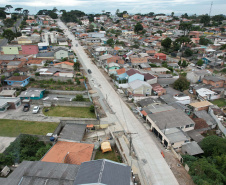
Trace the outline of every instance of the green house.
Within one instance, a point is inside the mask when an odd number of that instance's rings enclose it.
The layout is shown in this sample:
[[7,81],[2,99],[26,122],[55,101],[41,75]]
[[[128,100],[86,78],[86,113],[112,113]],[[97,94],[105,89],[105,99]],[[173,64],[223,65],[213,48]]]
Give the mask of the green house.
[[4,54],[8,54],[15,55],[19,54],[20,49],[21,51],[21,46],[19,45],[8,45],[6,46],[2,46],[2,50]]

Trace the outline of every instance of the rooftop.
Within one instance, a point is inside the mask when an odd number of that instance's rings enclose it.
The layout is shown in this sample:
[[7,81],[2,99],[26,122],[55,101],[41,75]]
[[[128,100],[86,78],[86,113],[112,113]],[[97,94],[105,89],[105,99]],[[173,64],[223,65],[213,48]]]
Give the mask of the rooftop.
[[74,142],[58,141],[46,154],[41,160],[41,161],[46,162],[65,163],[72,164],[76,164],[80,165],[83,162],[89,161],[91,158],[94,146],[93,144],[79,143]]
[[161,130],[167,128],[171,128],[180,127],[192,124],[196,124],[181,110],[177,109],[173,110],[164,112],[164,114],[160,112],[161,113],[152,114],[148,114],[152,121],[156,123],[156,124],[160,129]]
[[25,91],[22,91],[20,95],[17,97],[40,97],[41,92],[44,91],[45,91],[45,89],[35,88],[29,88]]
[[86,162],[82,163],[80,167],[75,180],[74,185],[83,184],[97,184],[116,185],[130,185],[131,171],[131,170],[130,166],[128,166],[122,163],[119,163],[104,159],[100,159],[102,160],[98,160]]
[[214,124],[217,124],[215,120],[204,110],[200,111],[194,111],[194,115],[198,117],[199,118],[201,118],[206,121],[206,123],[210,126]]
[[24,161],[7,177],[9,178],[4,179],[0,178],[0,184],[9,185],[19,185],[17,184],[24,185],[45,185],[60,184],[69,185],[73,185],[74,180],[78,171],[79,165],[53,163],[37,161]]
[[200,101],[202,102],[197,102],[189,104],[191,106],[197,108],[206,107],[211,105],[213,104],[208,101]]
[[192,142],[184,144],[183,146],[182,144],[182,152],[183,154],[194,155],[205,153],[204,152],[201,148],[197,143],[198,142],[193,141]]
[[31,78],[28,76],[13,76],[9,78],[4,81],[23,81],[27,79],[27,78]]
[[186,132],[190,138],[191,138],[195,141],[199,143],[200,142],[205,138],[199,133],[199,132],[195,130],[191,130],[191,131]]
[[170,140],[170,143],[174,143],[182,141],[189,140],[190,138],[181,130],[177,128],[172,128],[168,129],[163,129],[162,131],[166,137]]
[[144,99],[143,99],[137,102],[137,104],[141,106],[141,107],[145,107],[152,104],[161,104],[161,101],[157,98],[158,99],[150,98],[146,98]]

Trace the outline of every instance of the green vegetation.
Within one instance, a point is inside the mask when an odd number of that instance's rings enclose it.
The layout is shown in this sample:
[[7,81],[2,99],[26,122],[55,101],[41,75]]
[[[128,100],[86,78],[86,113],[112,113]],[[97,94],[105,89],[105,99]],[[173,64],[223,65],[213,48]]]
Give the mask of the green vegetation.
[[212,42],[208,39],[207,39],[204,37],[200,37],[199,45],[200,44],[201,45],[205,45],[212,44]]
[[197,61],[197,65],[200,66],[202,66],[204,62],[203,61],[202,59],[201,59]]
[[221,99],[217,99],[210,102],[218,106],[219,107],[225,107],[226,105],[226,100],[223,98],[219,98]]
[[[43,108],[43,114],[47,116],[65,117],[69,117],[86,118],[95,118],[95,114],[90,112],[90,111],[89,107],[71,107],[55,106],[57,107]],[[47,113],[46,110],[46,109],[48,109]]]
[[39,10],[40,11],[36,14],[39,15],[48,15],[53,19],[57,19],[58,17],[56,11],[57,13],[57,9],[55,8],[52,9],[54,10],[45,10],[47,9]]
[[48,133],[54,132],[54,131],[58,124],[57,123],[47,122],[26,121],[20,120],[16,120],[0,119],[0,136],[12,137],[16,137],[17,136],[21,133],[22,134],[28,134],[41,135],[45,135]]
[[83,101],[88,102],[90,101],[89,98],[84,98],[82,94],[80,94],[76,95],[76,97],[72,100],[74,101],[76,101],[85,102]]
[[139,22],[135,25],[134,30],[134,32],[138,34],[140,32],[143,30],[143,27],[141,23]]
[[96,112],[95,111],[95,109],[94,105],[92,105],[89,107],[89,111],[92,113]]
[[111,160],[116,162],[120,162],[121,158],[120,156],[120,158],[116,156],[115,151],[114,153],[114,149],[113,148],[111,152],[108,152],[102,153],[101,149],[97,151],[95,156],[95,160],[102,159],[106,159]]
[[9,44],[13,39],[14,41],[15,35],[15,33],[10,29],[6,29],[5,31],[4,29],[2,36],[6,38],[8,41]]
[[77,10],[72,10],[68,12],[64,11],[66,10],[61,10],[61,12],[63,12],[61,19],[62,21],[67,22],[74,22],[78,23],[80,22],[79,19],[80,17],[85,16],[85,13],[81,11]]
[[16,163],[20,163],[24,160],[33,161],[39,161],[51,147],[51,145],[49,144],[47,145],[43,142],[38,140],[38,137],[29,135],[20,135],[20,137],[10,144],[8,148],[3,152],[5,153],[0,154],[0,165],[12,165]]
[[200,158],[192,156],[186,155],[183,156],[184,162],[185,163],[190,167],[189,173],[192,177],[193,180],[195,184],[200,185],[210,185],[214,184],[221,185],[226,184],[226,152],[226,139],[213,135],[205,138],[204,138],[200,144],[201,147],[204,151],[204,155]]
[[167,38],[161,41],[161,45],[163,46],[166,51],[171,47],[172,40],[168,37]]
[[[42,88],[54,90],[58,90],[75,91],[84,91],[86,89],[84,85],[85,84],[80,84],[74,85],[73,81],[72,80],[62,81],[58,80],[56,81],[52,79],[46,80],[37,80],[31,79],[33,80],[32,83],[29,84],[30,87]],[[38,75],[37,73],[36,75]]]
[[184,77],[182,76],[174,82],[173,87],[174,89],[178,90],[183,91],[188,89],[190,85],[190,82]]
[[3,22],[6,27],[9,28],[13,26],[15,21],[14,19],[5,19]]
[[193,51],[191,49],[187,48],[184,53],[186,57],[189,57],[193,55]]

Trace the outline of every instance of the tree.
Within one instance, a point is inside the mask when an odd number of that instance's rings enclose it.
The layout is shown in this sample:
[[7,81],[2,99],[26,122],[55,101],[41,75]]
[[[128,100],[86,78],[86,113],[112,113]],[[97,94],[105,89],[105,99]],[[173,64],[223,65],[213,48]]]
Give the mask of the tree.
[[219,137],[214,135],[206,137],[201,141],[200,145],[201,147],[204,151],[204,155],[207,156],[214,156],[219,155],[226,154],[226,139],[224,138]]
[[29,10],[25,9],[24,11],[23,9],[23,14],[26,16],[28,16],[29,12]]
[[112,47],[114,47],[114,40],[112,38],[107,40],[107,44]]
[[190,22],[186,23],[188,22],[181,22],[179,26],[179,29],[184,31],[184,36],[188,34],[192,28],[192,23]]
[[171,47],[172,40],[168,37],[167,38],[161,41],[161,45],[163,46],[166,51]]
[[220,30],[222,33],[226,30],[225,29],[224,27],[221,27]]
[[209,15],[205,14],[207,15],[202,15],[200,21],[200,23],[204,23],[204,26],[208,26],[209,22],[210,24],[210,19]]
[[190,83],[185,77],[181,77],[175,81],[173,85],[173,88],[177,90],[183,91],[188,89],[190,85]]
[[184,53],[186,57],[189,57],[193,55],[193,51],[191,49],[187,48]]
[[10,13],[10,9],[13,8],[11,5],[6,5],[5,7]]
[[95,112],[95,108],[94,105],[91,105],[89,108],[90,112],[94,113]]
[[225,19],[224,15],[216,15],[212,17],[212,21],[214,21],[218,23],[219,24]]
[[6,27],[8,28],[13,26],[14,22],[14,20],[12,19],[5,19],[3,22]]
[[84,101],[85,100],[83,96],[84,95],[79,94],[75,96],[77,97],[72,100],[76,101]]
[[134,32],[138,34],[139,32],[143,30],[143,27],[141,23],[139,22],[135,25],[134,30]]
[[8,44],[9,43],[13,40],[14,40],[15,36],[14,32],[10,29],[6,29],[6,31],[5,29],[2,35],[4,37],[8,40]]
[[181,66],[185,68],[186,66],[187,68],[188,64],[184,59],[181,65]]
[[171,14],[172,18],[174,16],[174,12],[172,12]]
[[212,42],[208,39],[207,39],[204,37],[200,37],[199,45],[200,44],[201,45],[205,45],[212,44]]
[[179,60],[178,65],[181,66],[181,60]]
[[152,17],[154,14],[154,12],[150,12],[149,14],[148,12],[148,16]]
[[0,10],[0,18],[5,19],[6,17],[5,7],[1,7]]
[[199,66],[202,66],[204,62],[203,61],[201,58],[200,60],[198,60],[196,64]]
[[73,65],[75,71],[80,71],[80,63],[78,61],[74,63],[74,67]]
[[21,14],[22,13],[22,9],[24,8],[15,8],[15,11]]

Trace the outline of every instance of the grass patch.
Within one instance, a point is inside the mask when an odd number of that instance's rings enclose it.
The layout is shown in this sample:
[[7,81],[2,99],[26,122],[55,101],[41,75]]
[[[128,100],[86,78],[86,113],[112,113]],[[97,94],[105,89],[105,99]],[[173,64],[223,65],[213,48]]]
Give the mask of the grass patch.
[[225,107],[226,105],[226,100],[223,98],[219,98],[221,99],[214,100],[210,102],[218,106],[219,107]]
[[[47,116],[51,116],[64,117],[68,117],[85,118],[96,118],[95,113],[90,112],[90,108],[88,107],[69,107],[59,106],[55,106],[57,107],[43,108],[43,114]],[[50,110],[47,112],[45,112],[46,109]]]
[[45,134],[50,133],[54,132],[54,131],[58,125],[58,123],[46,122],[25,121],[21,120],[16,120],[0,119],[0,136],[15,137],[19,135],[21,133],[26,134],[43,135],[47,135]]
[[114,149],[112,147],[112,151],[110,152],[102,153],[102,151],[98,150],[97,151],[95,156],[95,160],[102,159],[106,159],[111,160],[116,162],[120,162],[116,154],[115,153]]

